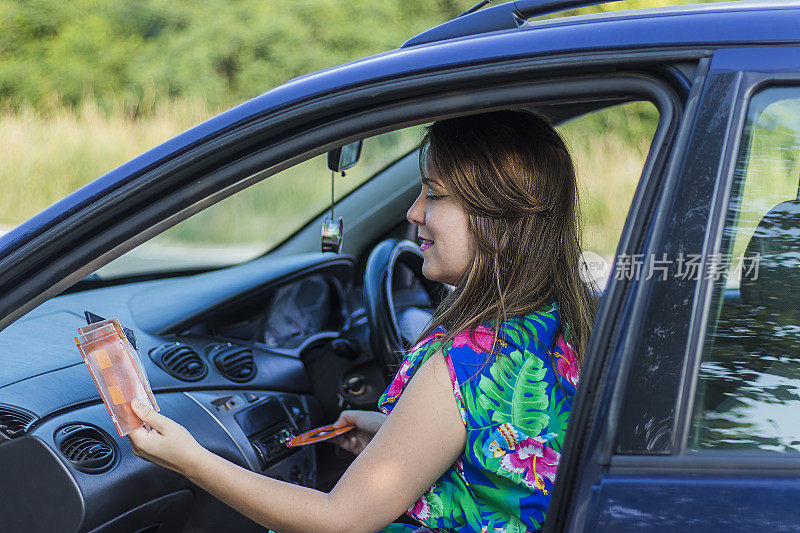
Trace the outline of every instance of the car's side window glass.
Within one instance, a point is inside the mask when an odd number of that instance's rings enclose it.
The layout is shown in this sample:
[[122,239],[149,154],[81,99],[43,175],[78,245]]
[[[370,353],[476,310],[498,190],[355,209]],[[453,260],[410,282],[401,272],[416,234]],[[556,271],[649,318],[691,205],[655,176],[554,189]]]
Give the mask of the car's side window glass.
[[[181,222],[98,270],[97,274],[104,278],[111,278],[146,273],[233,265],[261,255],[282,241],[304,224],[317,216],[331,204],[331,173],[327,165],[327,154],[322,154],[278,173],[223,200]],[[337,201],[362,184],[379,171],[417,146],[422,136],[422,126],[415,126],[365,138],[359,163],[346,171],[346,176],[336,176],[335,195]]]
[[720,254],[709,258],[710,266],[703,271],[715,284],[699,372],[689,444],[689,449],[800,451],[800,304],[800,200],[798,186],[800,175],[800,88],[770,88],[755,95],[750,103],[737,161]]

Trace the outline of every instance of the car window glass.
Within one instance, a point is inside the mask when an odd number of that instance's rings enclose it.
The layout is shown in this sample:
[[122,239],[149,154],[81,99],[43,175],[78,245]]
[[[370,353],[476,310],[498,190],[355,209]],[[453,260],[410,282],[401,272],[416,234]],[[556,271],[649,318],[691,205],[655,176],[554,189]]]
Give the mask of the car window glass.
[[800,175],[800,90],[793,88],[771,88],[756,95],[750,103],[741,146],[738,156],[720,253],[709,259],[710,266],[703,271],[715,284],[699,375],[688,448],[697,450],[714,449],[800,451],[800,319],[796,296],[800,288],[800,207],[798,183]]
[[[98,276],[109,278],[152,272],[233,265],[254,258],[266,252],[318,215],[330,205],[331,191],[331,173],[327,165],[327,154],[322,154],[278,173],[205,209],[128,252],[97,271]],[[422,134],[422,126],[414,126],[365,139],[359,163],[345,172],[345,176],[337,175],[335,181],[335,196],[337,201],[389,164],[407,153],[419,144]]]
[[[274,175],[204,210],[135,248],[97,271],[102,278],[109,278],[153,272],[232,265],[259,256],[275,246],[325,209],[330,203],[330,172],[327,166],[327,155],[323,154]],[[574,158],[578,179],[586,266],[601,289],[605,286],[613,264],[613,255],[658,122],[658,112],[650,102],[630,102],[583,115],[558,127]],[[335,197],[340,199],[390,163],[417,146],[423,134],[423,126],[414,126],[365,139],[360,162],[335,181]]]

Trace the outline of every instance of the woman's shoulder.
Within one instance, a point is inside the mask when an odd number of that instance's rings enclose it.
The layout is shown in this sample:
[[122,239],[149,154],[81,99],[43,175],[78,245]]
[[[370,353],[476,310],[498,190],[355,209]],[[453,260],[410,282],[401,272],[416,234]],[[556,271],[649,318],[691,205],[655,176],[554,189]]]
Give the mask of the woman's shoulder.
[[577,354],[569,340],[571,333],[571,329],[568,323],[564,323],[561,329],[558,328],[561,318],[557,302],[552,302],[541,309],[527,315],[513,319],[504,331],[505,337],[513,348],[538,357],[546,367],[553,367],[553,371],[573,386],[577,385],[580,366]]
[[499,329],[499,334],[505,342],[510,342],[517,348],[529,351],[537,351],[541,348],[549,349],[554,339],[560,319],[559,308],[557,302],[552,301],[539,309],[525,315],[512,317],[505,320]]
[[552,350],[553,338],[558,320],[557,305],[549,304],[536,311],[523,316],[510,317],[495,328],[492,324],[487,322],[475,328],[461,331],[454,335],[452,341],[442,348],[446,357],[450,359],[458,377],[466,380],[466,376],[472,376],[488,369],[501,359],[527,357],[532,354],[550,363],[548,351]]
[[[445,348],[449,351],[468,352],[484,355],[503,352],[510,343],[512,348],[531,351],[548,339],[552,341],[559,319],[558,304],[554,301],[527,315],[508,317],[497,327],[488,321],[476,327],[459,331],[453,336],[452,342]],[[445,329],[438,328],[427,337],[418,343],[415,348],[432,342],[437,338],[446,336]]]

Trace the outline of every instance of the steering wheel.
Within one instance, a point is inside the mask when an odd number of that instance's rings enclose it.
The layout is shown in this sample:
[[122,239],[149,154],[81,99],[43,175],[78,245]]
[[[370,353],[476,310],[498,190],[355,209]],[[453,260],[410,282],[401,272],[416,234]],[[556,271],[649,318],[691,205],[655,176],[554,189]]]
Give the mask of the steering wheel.
[[364,278],[364,296],[370,335],[370,342],[374,355],[383,365],[389,375],[431,319],[434,309],[447,294],[443,284],[426,279],[422,274],[423,256],[417,244],[407,240],[388,239],[379,243],[372,251],[367,260]]

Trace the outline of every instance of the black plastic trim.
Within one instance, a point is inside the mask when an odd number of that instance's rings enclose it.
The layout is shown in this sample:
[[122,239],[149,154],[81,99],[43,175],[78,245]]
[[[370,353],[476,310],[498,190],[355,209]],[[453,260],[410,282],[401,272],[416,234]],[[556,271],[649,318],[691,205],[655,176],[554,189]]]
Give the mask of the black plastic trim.
[[587,6],[615,2],[620,0],[517,0],[478,11],[473,8],[463,13],[454,19],[424,32],[406,41],[400,48],[403,48],[460,37],[518,28],[524,25],[526,19],[547,14],[560,12]]
[[0,403],[0,421],[2,421],[2,413],[5,412],[27,419],[22,426],[22,427],[13,433],[8,431],[7,423],[0,424],[0,441],[7,439],[17,438],[23,435],[37,422],[38,416],[31,411],[23,408],[7,404]]
[[[106,432],[95,426],[84,423],[69,423],[59,428],[54,435],[54,441],[56,446],[67,461],[75,469],[88,474],[100,474],[114,468],[119,461],[119,452],[112,438]],[[81,446],[85,447],[88,443],[93,441],[107,448],[106,455],[101,458],[90,461],[73,457],[73,453]]]
[[637,475],[679,475],[684,476],[698,474],[749,476],[766,476],[770,477],[783,476],[795,478],[800,477],[800,457],[778,452],[766,453],[762,451],[748,453],[716,451],[694,452],[683,455],[665,456],[616,456],[612,458],[611,469],[614,474]]
[[[198,352],[191,347],[181,342],[172,342],[154,348],[149,351],[149,356],[156,365],[172,376],[182,381],[189,382],[201,381],[208,373],[208,365],[200,356]],[[181,361],[173,357],[177,353],[181,357],[190,359],[199,366],[199,370],[192,373],[187,373],[175,367],[176,360]],[[165,361],[165,357],[172,357],[170,361]]]

